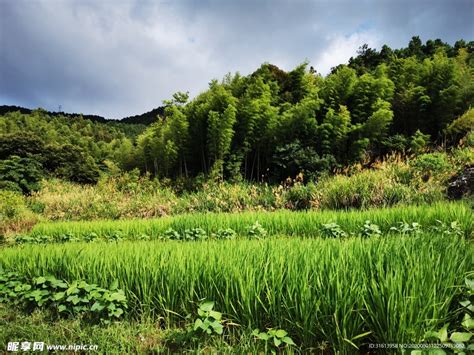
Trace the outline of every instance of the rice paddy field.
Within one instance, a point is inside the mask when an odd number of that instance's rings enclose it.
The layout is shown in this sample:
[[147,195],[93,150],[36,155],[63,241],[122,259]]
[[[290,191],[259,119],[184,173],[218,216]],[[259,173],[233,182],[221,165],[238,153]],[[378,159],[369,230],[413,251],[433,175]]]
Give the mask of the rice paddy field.
[[[48,275],[69,283],[79,280],[105,288],[115,282],[126,298],[126,310],[120,320],[122,325],[148,318],[162,331],[169,329],[185,329],[196,320],[196,309],[203,300],[213,301],[213,309],[223,316],[214,318],[224,326],[222,334],[203,334],[198,343],[220,338],[219,346],[207,351],[218,352],[228,349],[251,352],[284,351],[302,353],[370,353],[370,344],[427,344],[426,334],[456,320],[459,315],[456,306],[464,291],[465,280],[474,270],[474,259],[472,211],[469,205],[461,203],[442,203],[436,205],[347,212],[258,212],[235,214],[198,214],[150,220],[39,223],[29,234],[30,242],[8,243],[1,249],[0,262],[2,270],[15,272],[28,280]],[[257,329],[284,329],[295,345],[288,347],[260,345],[258,337],[252,337],[251,332]],[[168,237],[194,234],[202,237],[190,239]],[[152,343],[145,351],[156,351],[158,345]],[[101,236],[121,235],[112,241]],[[69,235],[71,240],[65,242],[61,235]],[[87,236],[93,235],[99,237],[92,242]],[[163,348],[172,353],[176,348]]]

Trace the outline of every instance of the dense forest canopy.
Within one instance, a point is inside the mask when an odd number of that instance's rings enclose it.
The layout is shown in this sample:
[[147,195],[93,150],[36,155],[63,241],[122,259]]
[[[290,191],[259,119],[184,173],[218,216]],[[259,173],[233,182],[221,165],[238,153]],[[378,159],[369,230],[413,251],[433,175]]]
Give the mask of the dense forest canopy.
[[147,116],[142,122],[149,126],[122,123],[96,122],[80,117],[52,116],[41,110],[36,110],[29,114],[10,112],[0,117],[0,180],[11,181],[18,185],[25,174],[35,175],[50,174],[81,182],[95,182],[100,171],[118,167],[124,170],[138,169],[160,178],[193,177],[203,174],[214,179],[265,181],[278,181],[302,172],[308,177],[316,177],[319,173],[349,164],[367,157],[377,157],[393,151],[416,152],[431,143],[453,144],[473,128],[474,116],[472,106],[474,99],[474,42],[458,41],[452,46],[439,40],[429,40],[424,44],[414,36],[406,48],[394,50],[384,45],[379,52],[364,45],[347,65],[337,65],[325,78],[306,62],[287,72],[267,62],[248,76],[227,74],[222,81],[212,80],[208,89],[190,101],[187,93],[177,93],[165,103],[165,108],[152,113],[158,116],[156,121]]

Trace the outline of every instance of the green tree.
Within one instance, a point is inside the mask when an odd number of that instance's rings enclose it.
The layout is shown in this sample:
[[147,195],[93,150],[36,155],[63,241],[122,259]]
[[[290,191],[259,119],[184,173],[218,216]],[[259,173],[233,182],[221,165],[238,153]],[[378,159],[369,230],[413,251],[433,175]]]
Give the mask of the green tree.
[[40,186],[39,184],[43,176],[42,167],[39,162],[31,158],[13,155],[6,159],[0,160],[0,189],[3,189],[21,192],[25,194],[29,194],[34,191],[38,190]]

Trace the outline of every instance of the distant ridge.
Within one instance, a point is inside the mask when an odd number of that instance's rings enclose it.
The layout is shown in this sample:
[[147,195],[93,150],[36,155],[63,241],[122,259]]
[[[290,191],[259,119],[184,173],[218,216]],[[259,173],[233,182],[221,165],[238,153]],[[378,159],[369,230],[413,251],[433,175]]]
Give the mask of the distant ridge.
[[157,116],[164,116],[164,111],[165,107],[161,106],[143,114],[126,117],[121,119],[120,122],[124,123],[135,124],[140,124],[149,125],[157,121]]
[[[105,123],[110,122],[117,122],[129,124],[136,124],[149,125],[156,121],[158,115],[164,115],[164,107],[158,107],[148,112],[138,115],[131,116],[123,118],[118,120],[110,119],[97,115],[83,114],[82,115],[83,118],[88,119],[95,122]],[[33,110],[28,108],[12,105],[0,105],[0,115],[3,115],[9,112],[16,112],[18,111],[24,114],[30,114]],[[55,112],[46,110],[47,114],[51,116],[59,116],[59,115],[71,118],[81,115],[81,114],[77,113]]]

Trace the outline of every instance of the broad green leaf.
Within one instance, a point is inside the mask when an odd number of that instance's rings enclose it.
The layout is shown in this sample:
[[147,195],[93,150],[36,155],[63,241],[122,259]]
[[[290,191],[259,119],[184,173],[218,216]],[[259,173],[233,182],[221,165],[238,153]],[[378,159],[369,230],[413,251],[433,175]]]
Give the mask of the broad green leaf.
[[110,297],[111,300],[121,301],[125,301],[126,299],[125,295],[121,293],[117,292],[113,293],[112,293]]
[[75,296],[72,297],[72,300],[71,300],[74,305],[78,304],[80,302],[80,298],[79,297],[75,295]]
[[449,324],[450,323],[446,324],[440,329],[438,333],[438,337],[441,342],[445,342],[448,341],[448,333],[447,331]]
[[255,336],[258,336],[259,332],[260,332],[258,328],[257,328],[253,330],[251,334]]
[[284,330],[281,329],[277,330],[275,334],[278,338],[282,338],[286,336],[288,333]]
[[450,337],[450,340],[454,342],[466,342],[470,340],[472,336],[472,334],[464,332],[453,332]]
[[92,311],[100,311],[104,309],[104,306],[99,303],[101,302],[96,302],[92,305],[91,310]]
[[53,297],[54,300],[59,300],[63,298],[64,298],[65,294],[64,292],[58,292],[54,294]]
[[76,293],[80,292],[79,291],[78,288],[74,285],[70,286],[66,291],[66,294],[69,295]]
[[116,278],[111,284],[109,288],[112,291],[114,291],[118,289],[118,281]]
[[277,348],[278,347],[281,345],[281,340],[276,337],[273,338],[274,344]]
[[202,303],[199,308],[204,311],[208,312],[212,310],[214,306],[214,302],[212,301],[207,301],[203,303]]
[[209,314],[209,316],[217,320],[221,320],[222,316],[222,313],[215,311],[210,311]]
[[117,308],[113,313],[114,316],[116,317],[120,317],[123,313],[123,309],[119,308]]
[[428,352],[429,355],[446,355],[447,353],[442,349],[430,349]]
[[216,324],[214,324],[213,327],[214,331],[218,334],[222,334],[223,332],[223,328],[222,324],[218,323]]
[[58,312],[63,312],[67,310],[67,307],[64,305],[59,305],[58,308]]
[[201,319],[196,319],[194,326],[194,330],[196,330],[202,327],[203,323]]
[[46,282],[46,278],[44,277],[38,277],[37,279],[36,277],[35,283],[38,284],[44,284],[42,283]]
[[259,338],[263,340],[266,341],[270,339],[270,335],[264,332],[262,332],[258,335],[258,339]]
[[289,345],[296,345],[290,337],[286,336],[281,339],[282,341],[283,342]]
[[440,340],[439,339],[439,332],[435,331],[427,331],[424,336],[425,339],[430,339],[432,338]]
[[465,283],[467,287],[471,290],[474,290],[474,279],[465,278]]
[[466,313],[464,316],[462,323],[462,325],[465,329],[470,330],[474,329],[474,319],[472,319],[470,315]]

